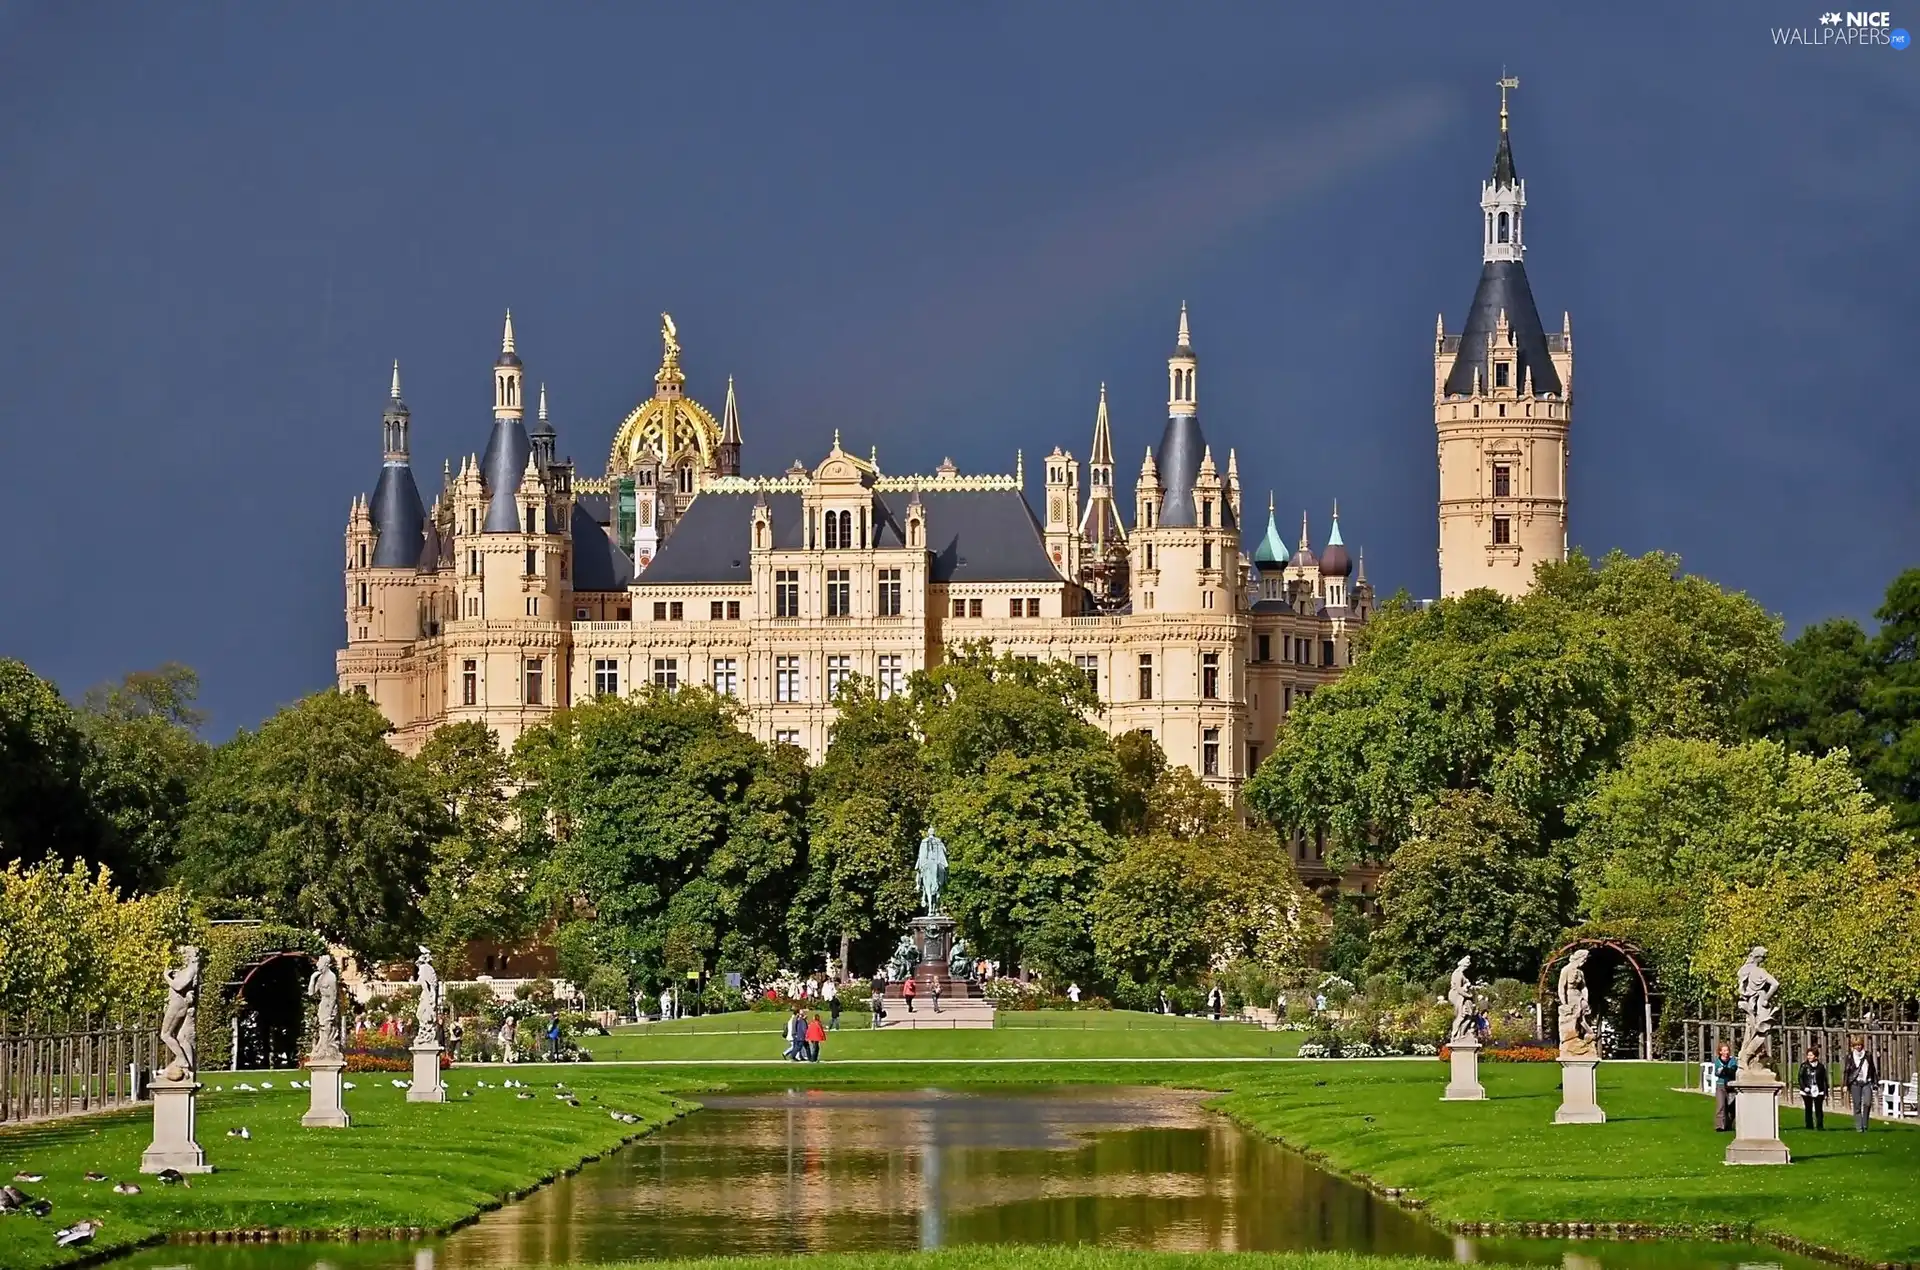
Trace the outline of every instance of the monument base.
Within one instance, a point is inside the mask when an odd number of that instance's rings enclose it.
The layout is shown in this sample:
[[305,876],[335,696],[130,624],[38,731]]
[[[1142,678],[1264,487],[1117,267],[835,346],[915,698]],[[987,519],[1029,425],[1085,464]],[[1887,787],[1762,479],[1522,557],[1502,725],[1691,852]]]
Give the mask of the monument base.
[[1782,1165],[1790,1163],[1790,1151],[1780,1139],[1778,1123],[1779,1099],[1785,1088],[1768,1070],[1760,1068],[1742,1070],[1730,1084],[1735,1110],[1735,1138],[1726,1148],[1724,1162],[1729,1165]]
[[439,1062],[442,1049],[437,1043],[429,1041],[411,1046],[413,1058],[412,1079],[406,1095],[408,1102],[423,1102],[444,1103],[447,1099]]
[[1597,1068],[1600,1060],[1596,1058],[1561,1058],[1563,1101],[1555,1115],[1555,1124],[1592,1124],[1605,1123],[1606,1115],[1597,1102]]
[[154,1104],[154,1138],[140,1160],[140,1173],[157,1174],[170,1169],[183,1174],[209,1173],[213,1171],[195,1137],[197,1114],[197,1094],[202,1085],[191,1079],[175,1081],[156,1079],[149,1084]]
[[1485,1100],[1487,1095],[1478,1078],[1479,1053],[1482,1047],[1475,1038],[1449,1041],[1450,1080],[1443,1094],[1443,1101],[1466,1101]]
[[307,1067],[310,1098],[310,1106],[301,1123],[308,1127],[349,1128],[349,1117],[343,1106],[343,1084],[344,1058],[330,1058],[309,1058]]

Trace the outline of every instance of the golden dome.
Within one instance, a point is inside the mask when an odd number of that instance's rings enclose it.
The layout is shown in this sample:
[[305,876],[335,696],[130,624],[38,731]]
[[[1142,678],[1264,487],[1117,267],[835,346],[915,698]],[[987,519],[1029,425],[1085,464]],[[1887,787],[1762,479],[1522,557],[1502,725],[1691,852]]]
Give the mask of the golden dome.
[[717,470],[721,427],[709,409],[684,395],[684,374],[679,365],[680,345],[671,315],[662,314],[663,360],[655,376],[656,394],[629,412],[616,432],[607,466],[608,476],[623,474],[642,462],[649,450],[665,463],[676,464],[689,455],[697,455],[700,469]]

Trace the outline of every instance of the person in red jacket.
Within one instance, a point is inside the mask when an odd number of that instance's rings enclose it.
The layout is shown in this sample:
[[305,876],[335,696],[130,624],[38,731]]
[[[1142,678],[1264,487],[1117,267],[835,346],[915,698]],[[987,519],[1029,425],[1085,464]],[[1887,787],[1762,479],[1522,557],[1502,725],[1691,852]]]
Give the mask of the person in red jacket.
[[912,1014],[914,1001],[917,991],[915,978],[911,974],[903,980],[902,994],[908,1014]]
[[816,1011],[809,1017],[804,1034],[808,1049],[808,1060],[817,1063],[820,1059],[821,1042],[825,1039],[825,1029]]

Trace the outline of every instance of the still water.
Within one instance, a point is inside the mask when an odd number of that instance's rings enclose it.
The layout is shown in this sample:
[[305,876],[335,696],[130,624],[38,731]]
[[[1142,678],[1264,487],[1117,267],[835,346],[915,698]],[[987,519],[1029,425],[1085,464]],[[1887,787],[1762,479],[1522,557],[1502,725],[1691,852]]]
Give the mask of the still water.
[[1162,1250],[1334,1249],[1592,1270],[1810,1270],[1817,1264],[1768,1250],[1711,1244],[1459,1240],[1203,1110],[1199,1094],[1160,1090],[1054,1088],[1028,1093],[939,1091],[809,1092],[704,1099],[706,1109],[444,1239],[428,1243],[163,1247],[114,1264],[130,1268],[220,1270],[460,1270],[666,1257],[911,1249],[986,1243],[1075,1243]]

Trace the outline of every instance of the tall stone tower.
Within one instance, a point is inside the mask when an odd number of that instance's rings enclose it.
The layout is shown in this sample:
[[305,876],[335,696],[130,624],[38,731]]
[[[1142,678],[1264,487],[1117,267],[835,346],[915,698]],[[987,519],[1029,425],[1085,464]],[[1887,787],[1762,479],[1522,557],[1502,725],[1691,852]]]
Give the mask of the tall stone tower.
[[1499,141],[1491,175],[1482,187],[1483,271],[1464,327],[1458,335],[1447,335],[1443,316],[1436,325],[1434,396],[1439,478],[1439,566],[1442,596],[1455,596],[1482,586],[1515,597],[1530,588],[1536,564],[1564,559],[1567,552],[1567,477],[1572,377],[1570,317],[1555,334],[1544,330],[1526,277],[1524,236],[1525,182],[1517,177],[1510,143],[1507,95],[1519,80],[1502,77]]

